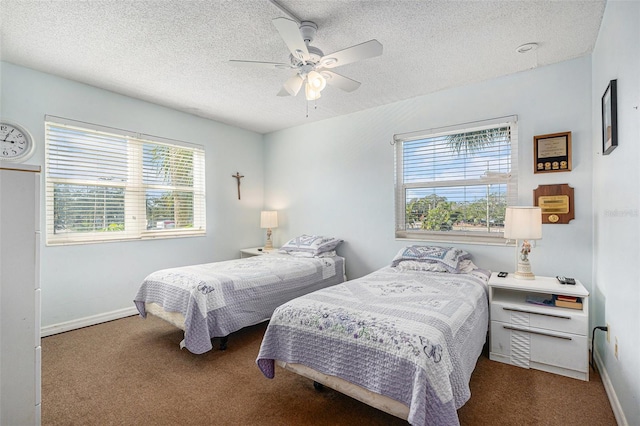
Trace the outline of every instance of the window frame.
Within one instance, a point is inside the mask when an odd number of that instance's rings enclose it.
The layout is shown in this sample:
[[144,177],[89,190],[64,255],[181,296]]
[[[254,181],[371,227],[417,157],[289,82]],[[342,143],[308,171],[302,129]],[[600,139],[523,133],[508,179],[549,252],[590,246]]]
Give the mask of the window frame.
[[[49,115],[45,115],[45,121],[45,242],[47,246],[89,244],[184,237],[206,236],[206,205],[205,146],[124,130]],[[50,145],[50,126],[57,128],[65,128],[85,132],[89,138],[105,133],[114,138],[121,138],[126,141],[127,182],[105,181],[104,187],[124,187],[124,223],[125,229],[122,233],[98,231],[76,232],[57,234],[54,228],[54,210],[55,196],[54,191],[56,184],[65,184],[95,186],[102,186],[92,180],[51,176]],[[193,153],[194,158],[191,171],[194,181],[191,187],[172,185],[147,184],[143,182],[143,146],[148,143],[186,149]],[[146,190],[159,188],[171,191],[184,191],[193,193],[193,203],[191,210],[194,227],[173,229],[147,229],[146,204]],[[139,213],[144,208],[144,214]]]
[[[395,175],[394,179],[395,189],[395,236],[396,240],[417,241],[425,241],[487,245],[496,244],[504,245],[506,241],[502,232],[456,231],[441,231],[406,229],[406,209],[407,205],[406,190],[413,188],[430,188],[490,184],[506,184],[506,205],[511,206],[517,204],[518,192],[518,130],[517,115],[509,116],[419,131],[398,134],[394,135],[393,142],[395,146]],[[454,134],[464,133],[502,127],[509,126],[510,131],[511,161],[511,168],[507,180],[503,177],[488,177],[480,179],[467,179],[444,181],[409,183],[404,183],[404,143]]]

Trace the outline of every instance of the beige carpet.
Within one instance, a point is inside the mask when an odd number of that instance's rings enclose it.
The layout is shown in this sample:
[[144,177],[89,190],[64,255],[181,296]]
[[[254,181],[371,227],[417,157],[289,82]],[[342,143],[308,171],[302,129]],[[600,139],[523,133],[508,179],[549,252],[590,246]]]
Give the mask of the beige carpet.
[[[195,355],[178,347],[183,332],[150,315],[147,320],[131,317],[44,338],[42,342],[42,420],[44,425],[407,425],[405,421],[383,413],[327,388],[320,392],[316,391],[309,380],[279,368],[273,381],[264,377],[254,363],[266,324],[250,327],[230,336],[228,351],[214,350],[202,355]],[[461,425],[616,425],[600,376],[592,372],[590,383],[538,371],[523,369],[491,361],[482,355],[471,380],[472,398],[458,411]]]

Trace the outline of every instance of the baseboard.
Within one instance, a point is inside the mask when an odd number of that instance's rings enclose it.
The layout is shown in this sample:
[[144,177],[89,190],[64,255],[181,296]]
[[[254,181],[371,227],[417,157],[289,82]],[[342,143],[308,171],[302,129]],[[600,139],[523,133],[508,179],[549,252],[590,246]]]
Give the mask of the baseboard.
[[629,424],[627,421],[619,401],[616,394],[615,390],[608,375],[607,371],[604,367],[603,363],[598,351],[596,349],[595,354],[595,361],[597,365],[603,384],[611,405],[614,415],[619,426],[628,426]]
[[41,328],[41,337],[45,337],[81,328],[131,316],[138,314],[137,307],[133,306],[131,307],[109,312],[82,318],[52,325],[46,326]]

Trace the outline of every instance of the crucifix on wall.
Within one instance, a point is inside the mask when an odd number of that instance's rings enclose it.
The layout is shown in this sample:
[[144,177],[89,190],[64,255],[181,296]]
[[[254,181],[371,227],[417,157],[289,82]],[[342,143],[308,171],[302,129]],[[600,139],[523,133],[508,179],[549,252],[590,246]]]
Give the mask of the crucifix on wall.
[[243,176],[245,175],[240,175],[239,171],[238,173],[237,171],[236,174],[231,176],[237,179],[237,186],[238,198],[240,201],[241,197],[240,186],[241,182],[241,178],[245,177]]

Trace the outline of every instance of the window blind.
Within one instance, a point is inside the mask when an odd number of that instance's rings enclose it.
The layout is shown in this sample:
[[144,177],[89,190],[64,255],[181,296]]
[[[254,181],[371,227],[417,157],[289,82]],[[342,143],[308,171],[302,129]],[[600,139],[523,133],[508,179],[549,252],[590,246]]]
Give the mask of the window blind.
[[505,206],[515,204],[517,196],[517,119],[516,116],[449,127],[394,136],[396,147],[396,238],[445,240],[455,242],[491,242],[498,238],[502,239]]
[[205,182],[204,149],[200,146],[54,117],[48,115],[45,124],[46,152],[45,168],[47,245],[85,243],[106,241],[200,235],[205,234]]

